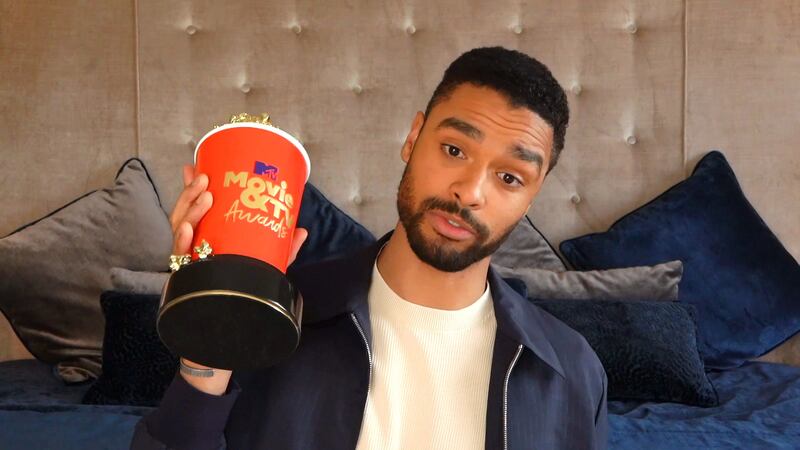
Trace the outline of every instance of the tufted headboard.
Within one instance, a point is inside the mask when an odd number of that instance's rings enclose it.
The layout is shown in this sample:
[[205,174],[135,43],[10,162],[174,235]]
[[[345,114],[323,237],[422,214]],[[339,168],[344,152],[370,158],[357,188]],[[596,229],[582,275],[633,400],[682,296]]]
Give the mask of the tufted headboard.
[[[190,162],[197,139],[236,112],[270,112],[276,124],[300,138],[314,162],[311,181],[346,211],[378,235],[396,223],[395,194],[403,166],[399,152],[415,112],[423,109],[445,68],[457,55],[475,46],[500,45],[525,51],[548,65],[568,93],[572,117],[563,154],[532,206],[530,216],[555,246],[563,239],[606,228],[616,219],[686,177],[698,159],[712,148],[722,149],[735,170],[750,201],[796,259],[800,259],[800,126],[800,3],[792,0],[763,1],[756,10],[747,0],[623,0],[373,1],[175,1],[135,0],[96,3],[0,0],[0,190],[2,194],[1,236],[88,191],[108,185],[122,162],[133,155],[141,158],[152,172],[166,208],[171,209],[181,188],[180,165]],[[8,337],[0,331],[0,348]]]

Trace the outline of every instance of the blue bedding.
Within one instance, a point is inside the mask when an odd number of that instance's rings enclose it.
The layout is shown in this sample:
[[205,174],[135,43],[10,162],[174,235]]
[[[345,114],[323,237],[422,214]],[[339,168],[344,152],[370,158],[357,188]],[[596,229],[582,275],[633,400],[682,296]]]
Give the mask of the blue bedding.
[[[720,398],[720,405],[711,409],[670,403],[610,402],[610,449],[716,449],[720,448],[763,449],[800,449],[800,368],[768,363],[750,363],[733,370],[709,374]],[[66,386],[53,376],[50,367],[34,360],[0,362],[0,449],[127,449],[136,423],[149,407],[80,405],[80,401],[89,384]]]
[[708,373],[710,378],[719,395],[720,405],[712,409],[669,403],[609,402],[610,424],[610,449],[717,449],[721,448],[762,449],[800,449],[800,368],[778,364],[750,362],[734,370]]
[[66,385],[53,374],[50,366],[35,360],[19,360],[0,363],[0,449],[6,450],[29,449],[45,450],[128,449],[135,425],[143,414],[152,409],[147,407],[81,405],[81,400],[90,384]]

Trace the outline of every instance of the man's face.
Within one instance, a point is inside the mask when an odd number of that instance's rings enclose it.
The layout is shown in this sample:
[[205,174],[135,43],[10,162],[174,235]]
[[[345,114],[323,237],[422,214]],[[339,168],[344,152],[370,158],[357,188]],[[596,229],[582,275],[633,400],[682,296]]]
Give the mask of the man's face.
[[463,83],[431,110],[427,118],[419,112],[400,154],[407,164],[398,190],[397,207],[400,221],[406,232],[411,248],[422,261],[441,271],[457,272],[490,255],[499,247],[525,213],[541,187],[550,158],[554,131],[540,116],[526,108],[511,108],[504,96],[492,89]]

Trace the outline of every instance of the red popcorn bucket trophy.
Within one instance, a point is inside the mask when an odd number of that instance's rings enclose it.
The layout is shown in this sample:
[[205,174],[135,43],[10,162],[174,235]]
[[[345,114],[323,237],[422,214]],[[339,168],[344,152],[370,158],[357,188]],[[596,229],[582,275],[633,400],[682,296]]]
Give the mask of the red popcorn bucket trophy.
[[163,289],[157,323],[160,338],[173,354],[207,366],[230,370],[251,369],[271,366],[290,356],[299,343],[302,314],[302,297],[285,275],[304,188],[310,174],[310,160],[299,140],[269,123],[269,115],[255,116],[240,114],[232,118],[230,124],[220,126],[207,133],[198,143],[194,154],[195,172],[208,174],[208,190],[213,194],[213,205],[195,228],[192,245],[193,253],[180,264],[172,264],[173,271]]

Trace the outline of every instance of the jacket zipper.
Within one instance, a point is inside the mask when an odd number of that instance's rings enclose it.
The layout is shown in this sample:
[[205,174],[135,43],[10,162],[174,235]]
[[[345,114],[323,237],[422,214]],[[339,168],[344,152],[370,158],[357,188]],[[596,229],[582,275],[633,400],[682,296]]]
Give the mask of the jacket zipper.
[[520,344],[517,349],[516,353],[507,371],[506,376],[504,382],[503,412],[504,434],[504,449],[508,450],[508,385],[511,372],[520,356],[523,348],[523,344]]
[[[371,386],[371,378],[373,362],[372,356],[368,341],[364,332],[354,313],[350,313],[351,318],[361,336],[366,348],[369,364],[369,369],[368,388],[367,395],[368,397],[370,392]],[[363,415],[362,417],[362,423],[363,421]]]

